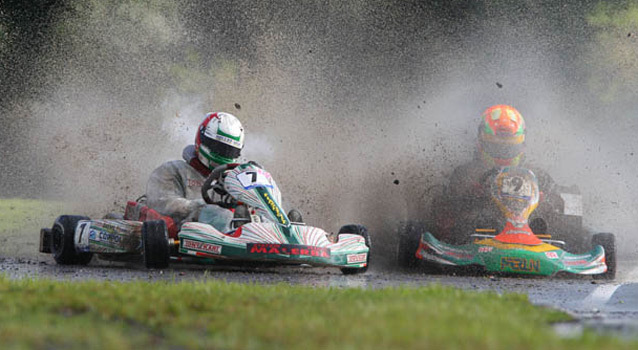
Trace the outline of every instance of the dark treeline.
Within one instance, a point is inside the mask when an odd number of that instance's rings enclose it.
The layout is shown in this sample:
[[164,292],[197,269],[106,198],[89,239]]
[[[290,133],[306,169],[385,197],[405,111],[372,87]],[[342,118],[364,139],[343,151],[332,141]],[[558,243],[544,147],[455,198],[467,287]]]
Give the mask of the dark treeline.
[[64,1],[56,0],[31,0],[27,1],[15,0],[3,0],[0,4],[0,24],[3,36],[3,49],[0,53],[0,76],[2,80],[0,87],[0,97],[4,103],[27,96],[31,97],[38,93],[38,87],[33,85],[36,75],[45,73],[40,71],[38,65],[41,61],[41,56],[45,50],[44,46],[50,43],[48,36],[50,29],[55,23],[57,19],[55,15],[63,5]]
[[[422,61],[422,57],[416,58],[408,51],[424,41],[436,39],[426,37],[433,18],[437,21],[436,26],[445,29],[435,34],[443,37],[453,45],[454,41],[473,34],[479,28],[478,24],[494,21],[528,21],[531,16],[546,31],[570,40],[558,40],[554,52],[567,62],[574,58],[587,38],[585,17],[599,1],[591,0],[539,1],[491,0],[400,1],[390,2],[378,0],[367,3],[366,8],[375,10],[362,14],[382,23],[382,27],[374,28],[374,37],[362,42],[351,42],[348,35],[337,38],[333,45],[342,45],[346,51],[351,46],[369,46],[371,50],[391,44],[406,52],[404,66]],[[232,59],[241,59],[250,62],[255,54],[254,39],[270,21],[281,21],[284,26],[289,21],[291,25],[303,23],[305,35],[309,37],[321,36],[326,25],[342,26],[343,33],[355,32],[361,20],[342,18],[339,1],[305,1],[288,5],[286,1],[276,4],[239,0],[240,1],[185,2],[187,26],[191,33],[191,48],[206,53],[214,52]],[[5,0],[0,3],[0,25],[4,36],[0,54],[0,68],[2,105],[10,101],[37,95],[44,86],[38,85],[40,76],[46,73],[46,60],[41,59],[48,45],[56,44],[49,35],[52,27],[65,19],[64,13],[71,10],[67,4],[68,0]],[[344,66],[357,62],[360,58],[349,55],[342,55],[338,58]]]
[[[441,57],[442,52],[457,52],[463,56],[468,45],[481,45],[481,41],[499,28],[506,28],[523,31],[532,28],[545,38],[556,38],[545,43],[542,49],[560,69],[563,78],[581,84],[583,65],[576,63],[593,33],[587,23],[587,16],[600,1],[594,0],[487,0],[385,1],[290,0],[273,3],[248,0],[222,0],[206,2],[179,1],[178,5],[186,39],[168,48],[171,62],[178,66],[193,51],[201,56],[241,62],[246,68],[261,60],[259,48],[263,49],[264,33],[279,33],[290,42],[288,55],[275,58],[302,76],[307,66],[320,65],[326,72],[318,83],[306,78],[305,83],[324,87],[305,87],[308,96],[319,92],[327,94],[337,108],[357,108],[346,102],[357,99],[351,95],[374,94],[379,82],[399,80],[403,89],[417,89],[424,79],[422,71],[427,71],[432,57]],[[28,103],[51,93],[55,75],[61,74],[58,56],[51,60],[50,51],[58,53],[67,47],[59,34],[78,7],[95,5],[114,6],[111,2],[78,2],[70,0],[1,0],[0,5],[0,144],[2,182],[0,186],[0,195],[25,195],[25,188],[19,184],[40,168],[23,167],[24,134],[30,123],[38,120],[30,115]],[[132,91],[154,91],[155,86],[170,84],[170,79],[162,80],[161,64],[154,70],[118,66],[107,72],[108,65],[95,64],[96,76],[117,75],[146,83],[128,87],[124,84],[112,84],[109,89],[124,91],[117,98],[142,99]],[[212,70],[214,59],[199,61],[203,72]],[[106,63],[114,61],[118,53],[104,50]],[[143,95],[148,101],[154,98],[153,92]],[[34,183],[31,195],[37,194],[38,185]],[[150,55],[157,54],[153,49],[144,48]],[[518,33],[509,33],[515,40]],[[156,0],[143,3],[163,3]],[[141,67],[144,62],[133,62]]]

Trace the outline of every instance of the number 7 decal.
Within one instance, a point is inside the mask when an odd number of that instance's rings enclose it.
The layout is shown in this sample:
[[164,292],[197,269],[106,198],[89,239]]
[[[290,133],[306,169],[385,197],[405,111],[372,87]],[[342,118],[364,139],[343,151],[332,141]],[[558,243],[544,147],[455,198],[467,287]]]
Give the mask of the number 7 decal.
[[247,190],[257,187],[266,187],[271,188],[273,187],[271,183],[269,174],[263,171],[248,171],[237,174],[237,178],[243,187]]

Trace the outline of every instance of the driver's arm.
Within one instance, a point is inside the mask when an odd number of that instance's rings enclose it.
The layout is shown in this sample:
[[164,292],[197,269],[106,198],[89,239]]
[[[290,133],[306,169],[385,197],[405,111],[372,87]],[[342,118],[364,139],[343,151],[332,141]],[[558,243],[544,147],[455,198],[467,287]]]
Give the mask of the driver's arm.
[[556,184],[552,177],[546,171],[536,168],[532,170],[534,172],[538,180],[539,189],[542,194],[541,201],[539,204],[539,210],[549,210],[555,212],[562,212],[563,210],[564,204],[556,185]]
[[153,171],[148,181],[146,193],[147,197],[147,205],[161,214],[172,217],[177,222],[181,223],[185,221],[194,221],[205,204],[202,198],[194,199],[189,199],[187,192],[187,181],[185,171],[180,171],[178,162],[169,162],[162,165]]
[[485,169],[475,162],[473,162],[456,167],[449,179],[449,191],[448,195],[454,198],[466,201],[471,199],[473,197],[481,197],[485,196],[484,179]]

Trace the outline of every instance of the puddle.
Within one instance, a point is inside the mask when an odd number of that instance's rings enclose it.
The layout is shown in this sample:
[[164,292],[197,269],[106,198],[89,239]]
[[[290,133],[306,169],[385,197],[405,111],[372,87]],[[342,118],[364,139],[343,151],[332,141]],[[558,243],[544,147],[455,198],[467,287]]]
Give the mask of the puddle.
[[630,319],[615,319],[611,320],[607,319],[599,320],[601,319],[591,320],[593,319],[557,323],[552,326],[557,335],[564,338],[577,338],[583,335],[583,334],[587,329],[603,335],[609,335],[625,339],[638,340],[638,319],[634,318]]

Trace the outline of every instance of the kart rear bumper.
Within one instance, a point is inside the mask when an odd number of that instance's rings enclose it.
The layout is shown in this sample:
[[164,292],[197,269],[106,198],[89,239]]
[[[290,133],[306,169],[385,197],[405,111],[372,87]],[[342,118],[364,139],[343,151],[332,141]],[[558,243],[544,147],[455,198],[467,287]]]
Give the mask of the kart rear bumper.
[[50,254],[51,252],[51,242],[52,238],[51,229],[47,228],[42,228],[40,231],[40,235],[39,252],[44,253]]

